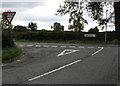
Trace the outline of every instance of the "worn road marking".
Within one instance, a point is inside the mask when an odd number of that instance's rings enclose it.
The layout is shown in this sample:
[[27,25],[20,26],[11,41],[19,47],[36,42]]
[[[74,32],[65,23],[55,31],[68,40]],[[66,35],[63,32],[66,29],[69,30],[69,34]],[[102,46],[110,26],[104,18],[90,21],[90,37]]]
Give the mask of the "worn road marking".
[[25,45],[19,45],[17,46],[23,47]]
[[71,48],[76,48],[76,46],[68,46]]
[[34,45],[27,45],[28,47],[32,47]]
[[81,61],[82,60],[77,60],[75,61],[61,67],[57,68],[53,70],[40,75],[30,79],[27,80],[29,81],[33,81],[34,80],[42,77],[50,74],[60,70],[70,66],[77,63]]
[[93,47],[87,47],[90,48],[95,48]]
[[66,49],[59,54],[56,56],[60,56],[73,53],[79,51],[79,50]]
[[54,48],[59,46],[52,46],[50,47],[54,47]]
[[20,60],[17,60],[17,62],[20,62]]
[[49,47],[49,45],[45,45],[42,47]]
[[78,46],[78,48],[86,48],[83,46]]
[[66,46],[61,46],[61,48],[66,48]]
[[101,48],[92,54],[93,55],[94,55],[98,53],[105,48],[103,47],[99,47],[97,48]]
[[41,45],[35,45],[35,47],[41,47]]

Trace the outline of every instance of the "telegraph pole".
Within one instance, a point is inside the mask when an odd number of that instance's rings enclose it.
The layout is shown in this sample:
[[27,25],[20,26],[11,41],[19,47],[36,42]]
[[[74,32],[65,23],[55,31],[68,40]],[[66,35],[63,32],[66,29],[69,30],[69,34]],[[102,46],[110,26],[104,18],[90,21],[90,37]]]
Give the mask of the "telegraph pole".
[[107,14],[108,10],[106,10],[106,24],[105,35],[105,42],[107,42]]

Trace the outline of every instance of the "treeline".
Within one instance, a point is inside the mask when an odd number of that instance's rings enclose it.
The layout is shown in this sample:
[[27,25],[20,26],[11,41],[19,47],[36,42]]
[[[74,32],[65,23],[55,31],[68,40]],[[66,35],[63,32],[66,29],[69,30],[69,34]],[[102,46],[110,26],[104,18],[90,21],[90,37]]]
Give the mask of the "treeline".
[[[90,41],[88,40],[93,41],[104,41],[105,39],[105,34],[104,32],[100,32],[96,33],[96,37],[95,38],[85,37],[84,38],[84,34],[92,34],[89,32],[80,32],[66,31],[62,32],[64,31],[50,31],[44,30],[30,31],[20,32],[13,30],[12,31],[12,36],[14,39],[21,40],[37,40],[41,41],[45,40],[44,41],[48,40],[49,42],[49,40],[52,41],[62,41],[73,40],[86,41]],[[115,32],[107,32],[107,40],[110,41],[114,40],[116,35]]]

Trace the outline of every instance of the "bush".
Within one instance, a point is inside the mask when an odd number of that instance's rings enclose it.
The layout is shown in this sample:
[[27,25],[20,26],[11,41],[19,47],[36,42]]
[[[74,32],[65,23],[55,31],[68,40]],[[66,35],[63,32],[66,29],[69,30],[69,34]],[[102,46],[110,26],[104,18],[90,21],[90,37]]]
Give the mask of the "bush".
[[13,47],[14,45],[14,43],[11,36],[10,37],[10,32],[7,30],[3,30],[2,33],[2,46],[3,48],[8,47]]
[[22,53],[22,50],[21,49],[16,47],[16,46],[12,47],[9,47],[3,48],[2,53],[2,62],[10,62],[14,60],[12,59],[18,56]]

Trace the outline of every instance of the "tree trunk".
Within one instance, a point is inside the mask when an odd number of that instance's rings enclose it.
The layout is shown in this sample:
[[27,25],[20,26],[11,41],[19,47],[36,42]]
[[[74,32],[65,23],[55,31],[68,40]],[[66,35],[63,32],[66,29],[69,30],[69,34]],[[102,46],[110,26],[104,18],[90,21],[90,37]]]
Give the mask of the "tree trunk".
[[116,37],[119,41],[120,39],[120,2],[114,2],[114,6],[115,16],[115,25]]

